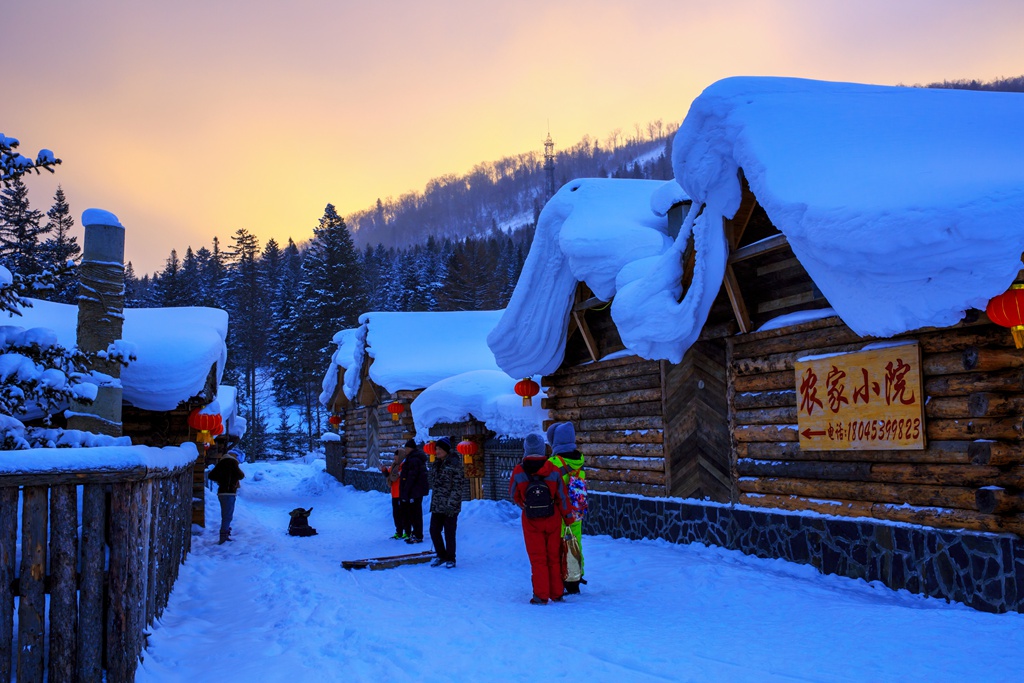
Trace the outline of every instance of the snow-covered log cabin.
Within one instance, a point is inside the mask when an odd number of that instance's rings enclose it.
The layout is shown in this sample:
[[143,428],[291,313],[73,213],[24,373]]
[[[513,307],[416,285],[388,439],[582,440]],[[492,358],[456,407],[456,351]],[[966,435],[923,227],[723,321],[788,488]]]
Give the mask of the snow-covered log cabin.
[[[579,179],[562,186],[542,211],[530,253],[506,313],[488,339],[500,366],[511,375],[525,377],[539,375],[548,395],[544,402],[551,421],[571,421],[576,425],[579,448],[585,453],[588,484],[592,490],[729,501],[731,492],[726,395],[725,348],[723,340],[699,341],[670,362],[667,355],[640,357],[624,339],[630,334],[612,314],[617,291],[633,273],[671,250],[690,202],[676,182],[609,179]],[[658,321],[632,319],[625,324],[652,329]]]
[[[228,441],[240,439],[245,429],[245,421],[237,415],[234,387],[220,386],[227,356],[226,340],[228,316],[223,310],[209,308],[182,307],[178,308],[124,309],[123,340],[136,356],[120,373],[121,401],[121,435],[130,438],[132,445],[166,447],[197,440],[198,433],[188,425],[190,412],[208,407],[221,414],[224,432],[216,438],[213,454],[226,449]],[[78,306],[31,299],[31,308],[22,308],[20,316],[3,315],[3,323],[27,329],[44,328],[56,334],[56,343],[69,349],[77,345]],[[193,521],[203,525],[204,463],[198,462],[195,473]],[[41,424],[42,414],[23,416],[25,424]],[[53,427],[64,427],[66,422],[63,412],[52,417]]]
[[454,444],[463,439],[475,442],[477,451],[466,465],[472,498],[504,496],[507,486],[495,487],[499,474],[491,463],[495,456],[485,447],[491,437],[520,437],[540,429],[545,416],[539,405],[527,409],[513,392],[514,380],[499,370],[485,340],[502,311],[461,311],[457,312],[372,312],[361,315],[359,328],[341,331],[333,338],[337,347],[324,380],[320,401],[339,421],[340,440],[327,442],[328,472],[350,484],[377,487],[379,474],[368,479],[360,473],[375,472],[380,465],[389,463],[393,454],[410,437],[423,444],[433,436],[448,435]]
[[[1024,358],[1007,327],[1024,323],[1017,304],[1024,246],[1024,138],[1019,133],[1024,101],[1018,94],[897,88],[770,78],[735,78],[715,83],[695,100],[674,141],[673,168],[683,195],[693,201],[672,244],[615,267],[582,228],[568,238],[539,231],[534,248],[548,265],[527,264],[520,287],[490,341],[500,365],[513,374],[550,373],[552,417],[571,417],[568,407],[553,402],[573,376],[573,353],[565,342],[571,286],[596,279],[572,252],[606,259],[598,298],[609,302],[610,320],[629,352],[673,366],[704,347],[697,366],[724,380],[721,385],[697,381],[695,395],[712,389],[725,409],[730,503],[595,496],[590,532],[696,540],[816,565],[819,569],[958,600],[986,610],[1024,610],[1024,464],[1021,411],[1024,400]],[[541,289],[530,278],[539,267],[562,273],[569,284]],[[680,408],[665,406],[665,423]],[[572,219],[576,209],[552,207]],[[634,240],[620,237],[623,251]],[[531,352],[528,337],[541,340]]]

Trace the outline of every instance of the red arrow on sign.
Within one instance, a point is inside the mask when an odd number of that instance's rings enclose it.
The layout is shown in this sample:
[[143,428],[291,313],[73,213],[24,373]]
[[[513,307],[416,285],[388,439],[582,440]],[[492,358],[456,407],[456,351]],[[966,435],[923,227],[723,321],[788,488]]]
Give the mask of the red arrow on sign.
[[826,430],[818,431],[813,431],[809,428],[804,430],[801,434],[804,438],[809,439],[815,436],[822,436],[826,434]]

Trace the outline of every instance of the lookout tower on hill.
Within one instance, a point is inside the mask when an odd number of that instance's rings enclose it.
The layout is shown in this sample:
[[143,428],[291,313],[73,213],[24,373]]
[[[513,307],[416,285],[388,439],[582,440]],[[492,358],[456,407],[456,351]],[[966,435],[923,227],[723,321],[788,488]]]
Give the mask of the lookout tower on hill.
[[554,144],[549,131],[546,139],[544,143],[544,160],[545,158],[544,168],[547,178],[547,195],[549,199],[555,192],[555,181],[554,172],[555,168],[554,159]]

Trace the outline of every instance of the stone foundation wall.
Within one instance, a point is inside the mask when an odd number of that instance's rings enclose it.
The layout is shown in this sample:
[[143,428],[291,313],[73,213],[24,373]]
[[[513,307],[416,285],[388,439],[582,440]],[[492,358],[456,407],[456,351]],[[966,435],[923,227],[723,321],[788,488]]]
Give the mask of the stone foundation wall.
[[881,582],[888,587],[961,602],[985,612],[1024,611],[1024,542],[1014,535],[950,530],[887,523],[865,518],[837,518],[820,515],[662,498],[648,498],[591,492],[588,498],[589,513],[582,528],[587,535],[605,534],[618,538],[660,538],[679,543],[697,542],[738,550],[748,554],[813,565],[823,573]]

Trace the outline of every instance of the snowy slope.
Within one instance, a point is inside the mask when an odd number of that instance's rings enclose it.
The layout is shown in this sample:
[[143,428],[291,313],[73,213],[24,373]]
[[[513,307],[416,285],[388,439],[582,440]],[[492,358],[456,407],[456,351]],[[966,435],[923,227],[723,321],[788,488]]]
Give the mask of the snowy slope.
[[[162,619],[155,626],[136,680],[145,683],[188,681],[250,681],[294,683],[309,681],[397,682],[430,681],[560,681],[602,683],[661,681],[804,682],[895,681],[1019,681],[1019,654],[1024,648],[1024,614],[993,615],[851,579],[820,575],[814,568],[703,546],[584,537],[589,585],[562,605],[530,606],[529,570],[517,510],[509,504],[478,500],[464,505],[458,526],[458,567],[452,570],[421,565],[382,571],[345,571],[340,560],[393,554],[410,548],[385,538],[392,533],[390,496],[347,489],[324,473],[322,460],[310,465],[291,463],[246,463],[231,543],[217,547],[216,521],[196,539]],[[306,539],[286,536],[289,509],[313,506],[310,522],[320,534]],[[217,502],[208,495],[207,520],[218,518]]]
[[[218,309],[195,307],[176,308],[126,309],[122,338],[135,346],[137,357],[121,374],[125,400],[139,408],[156,411],[172,410],[182,401],[201,393],[211,368],[216,363],[218,384],[222,375],[227,356],[226,340],[228,313]],[[60,344],[68,348],[76,347],[77,306],[32,299],[32,308],[24,308],[20,317],[0,312],[0,324],[29,328],[46,328],[54,331]]]

